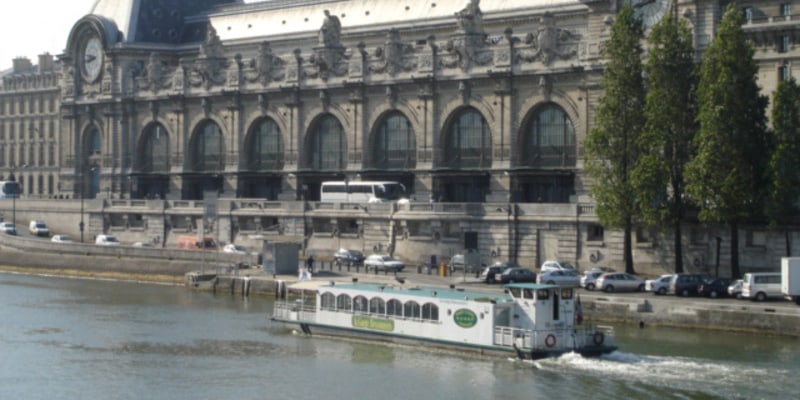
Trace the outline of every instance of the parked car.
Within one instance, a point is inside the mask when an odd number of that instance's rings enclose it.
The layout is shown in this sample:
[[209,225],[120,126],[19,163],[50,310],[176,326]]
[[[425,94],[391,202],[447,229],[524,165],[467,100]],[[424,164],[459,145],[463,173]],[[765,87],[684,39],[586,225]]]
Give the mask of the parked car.
[[151,248],[154,246],[149,242],[134,242],[132,246],[132,247],[145,248]]
[[479,255],[476,253],[470,253],[466,258],[464,254],[456,254],[451,257],[447,265],[450,272],[451,273],[457,270],[464,270],[466,266],[466,272],[475,272],[481,270],[480,259]]
[[728,297],[728,288],[733,282],[733,280],[728,278],[717,278],[704,281],[698,288],[698,295],[713,298],[724,297]]
[[763,301],[769,298],[776,299],[782,299],[784,296],[781,289],[782,275],[780,272],[768,273],[744,273],[741,297],[757,301]]
[[584,272],[580,279],[580,286],[585,289],[590,291],[595,289],[596,285],[596,281],[598,277],[604,274],[605,272],[598,270],[591,270]]
[[114,236],[112,235],[99,234],[101,235],[97,235],[97,236],[95,240],[95,244],[105,246],[119,246],[120,244],[119,240]]
[[73,243],[73,241],[68,235],[58,234],[57,235],[53,235],[51,239],[51,242],[58,243]]
[[645,283],[644,279],[638,277],[627,273],[607,273],[600,276],[597,280],[596,285],[597,289],[607,292],[626,291],[636,291],[640,292],[645,290]]
[[43,220],[31,220],[29,223],[29,233],[35,236],[45,237],[49,236],[49,229]]
[[3,222],[1,223],[0,224],[0,231],[10,235],[16,235],[17,233],[16,229],[14,224],[10,222]]
[[742,299],[741,292],[742,294],[743,280],[741,279],[737,279],[731,283],[727,289],[729,296],[734,297],[738,299]]
[[500,281],[500,276],[506,269],[516,267],[516,265],[511,263],[503,262],[497,262],[489,266],[485,267],[479,277],[482,282],[491,283],[495,283]]
[[684,297],[692,295],[697,295],[699,287],[704,281],[710,278],[709,276],[705,274],[688,273],[674,274],[670,282],[669,293]]
[[391,255],[384,255],[374,254],[369,256],[365,259],[364,264],[366,271],[374,270],[377,271],[381,270],[399,272],[403,270],[405,266],[401,261],[395,260]]
[[651,292],[656,295],[665,295],[669,291],[669,287],[672,276],[672,274],[666,274],[654,279],[650,279],[645,281],[645,290]]
[[555,285],[576,287],[580,286],[580,275],[574,270],[553,270],[541,272],[538,276],[537,282],[544,284],[551,284]]
[[540,269],[543,272],[547,271],[562,270],[571,270],[576,271],[575,267],[571,264],[567,262],[561,261],[552,261],[548,260],[550,261],[545,261],[542,265]]
[[500,282],[504,283],[536,282],[536,274],[529,269],[520,267],[512,267],[510,268],[506,268],[500,275]]
[[231,243],[229,244],[228,244],[223,247],[223,252],[225,253],[238,254],[248,254],[247,248],[243,246]]
[[335,252],[333,258],[335,264],[342,265],[361,265],[364,261],[365,257],[361,251],[341,248]]

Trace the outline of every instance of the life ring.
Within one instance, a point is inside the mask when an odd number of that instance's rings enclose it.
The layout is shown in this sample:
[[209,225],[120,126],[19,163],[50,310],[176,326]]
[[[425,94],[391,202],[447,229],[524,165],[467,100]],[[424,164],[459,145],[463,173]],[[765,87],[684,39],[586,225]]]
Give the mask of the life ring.
[[545,338],[545,345],[550,348],[554,347],[556,343],[556,339],[554,335],[550,334]]
[[601,332],[596,332],[593,336],[593,341],[595,345],[602,345],[604,342],[604,334]]
[[591,262],[595,263],[597,262],[599,258],[597,253],[591,253],[589,257]]

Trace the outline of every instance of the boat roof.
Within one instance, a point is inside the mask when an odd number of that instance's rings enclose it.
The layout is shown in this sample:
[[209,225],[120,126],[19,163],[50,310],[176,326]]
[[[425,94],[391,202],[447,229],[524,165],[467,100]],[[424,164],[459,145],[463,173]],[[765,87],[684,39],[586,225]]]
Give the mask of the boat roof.
[[527,289],[535,290],[544,289],[552,289],[560,287],[557,285],[543,284],[531,283],[513,283],[504,285],[504,288]]
[[362,292],[391,294],[443,299],[454,300],[478,300],[499,303],[512,301],[511,297],[505,293],[499,294],[467,290],[460,288],[426,287],[416,286],[399,286],[387,284],[373,283],[359,283],[342,284],[338,283],[318,286],[319,289],[327,288],[334,289],[341,291]]

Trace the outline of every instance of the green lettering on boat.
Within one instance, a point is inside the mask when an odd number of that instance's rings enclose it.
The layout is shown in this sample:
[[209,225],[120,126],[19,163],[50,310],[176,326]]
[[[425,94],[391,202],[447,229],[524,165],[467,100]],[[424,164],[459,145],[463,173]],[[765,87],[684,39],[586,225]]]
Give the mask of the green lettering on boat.
[[467,309],[458,309],[454,314],[454,322],[459,326],[463,328],[470,328],[474,327],[477,323],[477,317],[475,313],[471,310]]
[[383,331],[390,332],[394,331],[394,321],[361,316],[353,316],[352,321],[352,326],[356,328],[360,328]]

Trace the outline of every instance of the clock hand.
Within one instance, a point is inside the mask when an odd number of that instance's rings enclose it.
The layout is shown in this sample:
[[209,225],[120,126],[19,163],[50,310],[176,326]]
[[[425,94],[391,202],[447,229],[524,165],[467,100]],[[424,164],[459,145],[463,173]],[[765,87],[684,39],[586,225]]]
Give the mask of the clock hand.
[[89,63],[90,62],[94,61],[97,57],[93,55],[86,55],[85,58],[85,62]]

